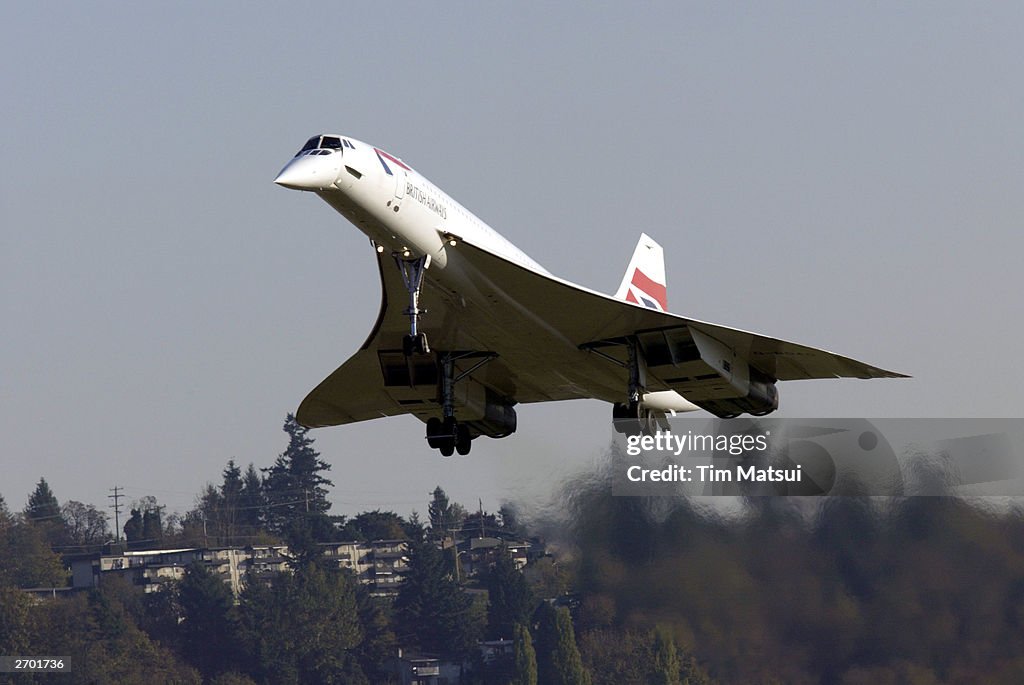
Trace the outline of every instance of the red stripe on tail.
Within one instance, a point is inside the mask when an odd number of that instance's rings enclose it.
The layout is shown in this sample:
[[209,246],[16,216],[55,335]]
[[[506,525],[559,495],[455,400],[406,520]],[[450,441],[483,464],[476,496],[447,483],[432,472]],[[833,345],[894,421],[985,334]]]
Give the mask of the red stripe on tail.
[[637,268],[634,272],[631,283],[646,294],[655,299],[664,311],[668,311],[667,304],[667,290],[665,286],[654,281]]

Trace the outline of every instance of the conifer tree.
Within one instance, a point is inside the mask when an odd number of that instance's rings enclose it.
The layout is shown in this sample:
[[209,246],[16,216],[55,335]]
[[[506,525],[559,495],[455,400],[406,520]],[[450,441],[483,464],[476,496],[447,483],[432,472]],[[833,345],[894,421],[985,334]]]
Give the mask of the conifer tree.
[[308,429],[300,425],[292,414],[287,414],[283,429],[289,436],[289,444],[270,469],[264,469],[266,476],[263,483],[263,491],[267,500],[267,523],[270,530],[276,533],[284,533],[294,528],[297,520],[307,521],[315,537],[328,536],[331,526],[326,514],[331,505],[327,498],[327,487],[334,485],[321,474],[331,469],[331,465],[320,459],[319,453],[312,447],[314,440],[307,436]]
[[196,563],[189,566],[178,588],[178,598],[182,611],[183,618],[180,628],[183,656],[208,678],[232,669],[237,663],[237,646],[239,642],[239,627],[232,591],[223,581],[200,564]]
[[428,506],[428,515],[431,531],[431,536],[436,539],[440,539],[446,536],[452,527],[453,523],[451,516],[452,511],[448,496],[439,484],[432,493],[432,499]]
[[400,642],[410,641],[424,651],[459,655],[466,654],[472,649],[480,631],[471,617],[472,600],[462,590],[452,577],[441,551],[432,542],[410,541],[409,546],[409,566],[394,604]]
[[240,522],[247,526],[249,536],[262,525],[265,506],[263,480],[251,461],[242,479],[239,503]]
[[497,561],[487,575],[488,603],[488,635],[493,639],[510,638],[515,624],[527,624],[533,612],[534,604],[532,593],[523,575],[516,567],[507,548],[502,547],[499,551]]
[[514,673],[511,685],[538,685],[538,677],[536,656],[529,630],[522,624],[516,623],[513,631],[514,647]]
[[34,523],[57,521],[60,517],[60,507],[57,500],[45,479],[41,477],[36,487],[30,496],[24,513],[27,521]]
[[538,641],[537,654],[539,682],[552,685],[590,685],[591,680],[583,665],[575,639],[571,616],[567,608],[563,607],[554,608],[550,603],[544,603],[539,612]]
[[243,485],[242,472],[233,459],[228,461],[227,465],[222,473],[223,479],[219,493],[220,509],[220,526],[225,540],[224,544],[231,544],[233,538],[236,534],[236,528],[239,523],[240,514],[239,509]]

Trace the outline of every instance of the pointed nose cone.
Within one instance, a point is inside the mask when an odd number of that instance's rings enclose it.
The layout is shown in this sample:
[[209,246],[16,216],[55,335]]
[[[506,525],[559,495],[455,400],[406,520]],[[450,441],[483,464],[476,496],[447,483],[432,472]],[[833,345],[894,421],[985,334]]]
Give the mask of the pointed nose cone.
[[273,181],[283,187],[299,190],[315,191],[327,188],[333,184],[337,176],[337,165],[328,161],[328,157],[320,156],[302,156],[294,159],[285,166]]

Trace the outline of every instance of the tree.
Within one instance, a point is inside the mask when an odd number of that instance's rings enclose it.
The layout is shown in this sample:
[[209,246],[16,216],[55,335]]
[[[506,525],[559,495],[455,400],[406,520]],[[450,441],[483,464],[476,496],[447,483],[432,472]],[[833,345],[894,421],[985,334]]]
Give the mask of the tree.
[[13,525],[13,518],[1,494],[0,497],[0,536]]
[[501,532],[496,515],[488,512],[478,511],[467,514],[464,518],[461,525],[461,529],[469,535],[482,537],[495,535]]
[[64,544],[66,535],[61,517],[60,505],[45,479],[41,477],[36,487],[29,497],[24,513],[24,520],[41,531],[50,546],[56,547]]
[[239,508],[241,500],[243,485],[242,472],[233,460],[229,460],[222,474],[222,483],[219,494],[220,510],[218,518],[222,535],[224,539],[223,544],[230,544],[235,535],[240,516]]
[[428,517],[432,531],[445,531],[448,524],[448,513],[450,510],[450,502],[444,490],[439,484],[432,493],[432,500],[428,505]]
[[31,624],[33,599],[26,593],[0,582],[0,654],[30,654],[33,646],[31,642]]
[[386,680],[386,674],[382,671],[388,661],[395,653],[396,639],[385,607],[389,606],[388,602],[381,602],[379,598],[372,597],[368,585],[356,584],[356,595],[359,618],[363,633],[363,638],[356,651],[356,655],[364,673],[374,682],[382,682]]
[[432,542],[410,541],[408,569],[394,604],[399,641],[404,644],[411,642],[423,650],[430,652],[463,655],[471,650],[479,634],[479,627],[472,619],[472,599],[462,591],[451,575],[442,553]]
[[564,607],[555,607],[546,601],[541,606],[539,613],[537,660],[538,666],[539,682],[554,685],[590,685],[591,680],[583,665],[575,639],[571,616],[568,609]]
[[242,485],[239,498],[239,518],[241,523],[247,526],[247,534],[252,535],[262,525],[264,508],[266,504],[264,494],[263,481],[254,465],[250,463],[242,479]]
[[353,651],[362,640],[354,583],[345,572],[311,563],[299,568],[293,573],[278,573],[269,587],[259,582],[248,583],[240,599],[240,611],[247,662],[253,666],[253,675],[257,680],[269,682],[366,683],[366,679],[355,660]]
[[428,516],[430,523],[431,537],[437,540],[442,539],[461,526],[462,520],[465,516],[465,510],[459,505],[450,502],[445,491],[438,485],[433,492],[431,501],[428,505]]
[[239,640],[239,627],[232,591],[223,581],[198,562],[188,567],[178,589],[178,596],[183,618],[180,628],[183,656],[207,678],[232,670],[238,664],[237,647]]
[[59,555],[52,551],[45,526],[19,522],[0,530],[0,549],[5,550],[0,556],[0,583],[22,588],[39,587],[60,587],[66,584],[67,574]]
[[327,499],[327,487],[334,485],[321,474],[331,469],[330,464],[320,459],[317,451],[312,448],[314,439],[307,437],[308,429],[300,425],[292,414],[287,414],[283,429],[289,436],[289,444],[272,467],[264,470],[267,474],[263,482],[263,489],[267,502],[267,524],[272,533],[283,533],[292,528],[295,521],[300,519],[309,520],[309,528],[317,538],[330,537],[333,528],[326,514],[331,506]]
[[677,648],[673,639],[666,629],[660,626],[654,630],[653,659],[653,673],[649,681],[653,685],[681,685],[680,674],[681,666]]
[[498,558],[486,578],[488,597],[487,615],[488,619],[488,634],[493,639],[507,638],[512,635],[514,626],[518,624],[528,624],[535,606],[532,593],[524,577],[516,567],[507,549],[503,547],[498,551]]
[[25,511],[25,519],[33,524],[46,521],[55,522],[60,518],[60,507],[58,502],[45,479],[41,477],[36,487],[30,496]]
[[130,511],[130,517],[123,527],[123,531],[130,548],[139,549],[158,546],[163,539],[165,533],[162,520],[162,512],[165,507],[158,504],[155,496],[146,496],[132,503]]
[[365,541],[405,539],[408,537],[406,533],[407,522],[396,513],[389,511],[374,510],[360,513],[354,517],[350,523],[350,528],[356,531],[360,539]]
[[162,511],[163,507],[145,508],[142,516],[143,538],[147,545],[154,546],[158,546],[162,540],[164,532],[162,520]]
[[142,512],[136,508],[130,509],[130,516],[123,526],[123,530],[126,540],[130,547],[135,547],[139,546],[144,538]]
[[538,685],[538,679],[536,655],[529,630],[522,624],[517,623],[514,627],[513,635],[514,643],[514,673],[511,685]]
[[204,546],[209,546],[212,535],[214,545],[228,544],[225,539],[226,535],[221,524],[222,518],[222,505],[221,496],[216,487],[208,482],[197,499],[195,507],[186,514],[183,524],[186,536]]
[[110,536],[107,515],[93,505],[88,505],[74,500],[70,500],[61,507],[61,513],[67,537],[68,543],[82,547],[92,547],[101,545],[108,541]]

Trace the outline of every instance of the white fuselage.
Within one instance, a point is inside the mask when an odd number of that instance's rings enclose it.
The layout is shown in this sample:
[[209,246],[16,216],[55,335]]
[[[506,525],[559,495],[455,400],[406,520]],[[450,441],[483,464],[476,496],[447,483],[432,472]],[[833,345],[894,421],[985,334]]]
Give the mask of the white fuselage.
[[[275,180],[279,185],[296,189],[313,191],[367,235],[379,249],[413,257],[430,255],[430,269],[444,270],[448,265],[448,242],[464,239],[477,246],[533,271],[549,275],[543,267],[420,174],[382,150],[345,136],[322,136],[323,139],[339,139],[344,141],[342,147],[333,149],[315,148],[303,151],[287,164]],[[441,275],[433,271],[435,279]]]

